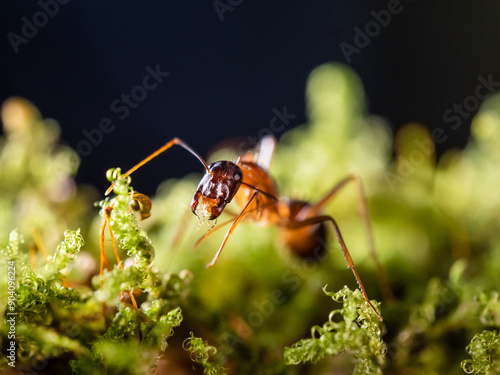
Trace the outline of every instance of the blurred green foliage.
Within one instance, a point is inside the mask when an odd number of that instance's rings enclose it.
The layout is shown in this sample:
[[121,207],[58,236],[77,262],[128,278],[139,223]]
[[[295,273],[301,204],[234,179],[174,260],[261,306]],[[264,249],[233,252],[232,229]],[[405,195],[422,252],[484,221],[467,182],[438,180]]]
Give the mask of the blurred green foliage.
[[[345,66],[326,64],[312,71],[307,87],[307,123],[282,135],[270,171],[282,195],[316,203],[340,180],[353,171],[361,176],[366,190],[378,257],[386,269],[395,298],[391,300],[382,292],[358,208],[359,198],[355,185],[344,188],[325,209],[325,214],[335,217],[370,298],[379,306],[385,321],[378,321],[355,288],[356,283],[331,232],[328,249],[320,261],[294,258],[283,245],[277,228],[242,223],[233,234],[214,268],[204,268],[221,243],[225,230],[216,231],[193,252],[192,246],[206,230],[189,211],[189,204],[201,174],[193,174],[179,180],[165,180],[153,198],[151,217],[143,221],[131,208],[132,188],[128,179],[119,182],[112,197],[98,203],[104,216],[108,205],[112,205],[109,223],[118,246],[123,268],[115,262],[108,229],[105,242],[110,268],[99,278],[99,233],[103,223],[92,203],[100,197],[88,186],[76,186],[72,178],[79,164],[77,153],[58,143],[58,126],[54,121],[44,120],[31,104],[17,97],[2,105],[4,136],[0,141],[0,261],[5,270],[9,261],[16,261],[17,368],[42,373],[130,373],[325,374],[329,373],[388,374],[493,374],[499,372],[500,280],[500,233],[499,228],[500,96],[492,96],[483,103],[473,123],[471,140],[464,150],[452,150],[437,158],[432,137],[421,124],[407,124],[393,137],[385,121],[367,113],[362,85],[358,77]],[[8,325],[5,318],[0,323],[2,354],[0,365],[7,369]],[[0,291],[1,311],[6,317],[8,274],[1,270]],[[129,294],[134,293],[139,309],[133,307]],[[323,293],[324,285],[340,292]],[[454,129],[443,128],[444,133],[451,136]],[[232,204],[228,208],[235,213],[239,208]],[[219,223],[231,218],[228,214]]]

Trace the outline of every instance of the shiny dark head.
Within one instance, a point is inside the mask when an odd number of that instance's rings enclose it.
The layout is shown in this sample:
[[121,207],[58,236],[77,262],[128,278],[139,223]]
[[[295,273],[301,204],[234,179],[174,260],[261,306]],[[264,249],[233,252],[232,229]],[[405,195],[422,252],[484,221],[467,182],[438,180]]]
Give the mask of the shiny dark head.
[[237,192],[243,180],[243,174],[241,170],[235,163],[228,161],[218,161],[208,166],[211,172],[204,175],[199,184],[191,204],[191,209],[196,216],[201,220],[207,219],[212,220],[216,219],[222,212],[227,204],[230,203]]

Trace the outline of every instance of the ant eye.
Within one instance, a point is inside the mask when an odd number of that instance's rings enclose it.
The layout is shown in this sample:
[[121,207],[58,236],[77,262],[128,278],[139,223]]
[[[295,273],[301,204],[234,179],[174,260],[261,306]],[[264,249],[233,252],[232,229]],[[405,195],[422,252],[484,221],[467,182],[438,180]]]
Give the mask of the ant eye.
[[238,181],[242,179],[242,173],[238,171],[234,173],[233,178],[236,181]]

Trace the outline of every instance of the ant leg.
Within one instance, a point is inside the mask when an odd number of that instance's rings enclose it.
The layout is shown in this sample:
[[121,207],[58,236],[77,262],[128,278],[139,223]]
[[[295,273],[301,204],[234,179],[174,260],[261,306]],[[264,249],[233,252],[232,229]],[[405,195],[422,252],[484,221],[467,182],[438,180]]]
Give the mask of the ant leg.
[[325,216],[317,216],[299,221],[293,221],[286,224],[286,228],[295,229],[305,226],[322,223],[322,222],[329,221],[331,222],[334,228],[337,238],[342,250],[348,266],[353,273],[359,287],[366,301],[371,307],[379,318],[381,322],[383,319],[379,312],[376,309],[369,299],[359,276],[355,268],[354,263],[346,246],[342,236],[339,228],[336,222],[332,217],[324,215]]
[[[172,247],[177,247],[181,242],[187,229],[188,221],[188,217],[191,218],[192,214],[190,210],[186,210],[186,211],[183,217],[180,221],[182,223],[177,230],[172,241]],[[216,226],[212,226],[203,236],[199,238],[193,246],[193,249],[196,249],[205,239],[209,237],[212,232],[216,231],[226,225],[232,222],[237,215],[236,213],[229,212],[228,207],[223,211],[234,217]]]
[[243,219],[244,215],[248,213],[249,212],[249,208],[251,204],[257,197],[260,193],[259,192],[255,192],[238,215],[227,232],[220,247],[212,261],[206,266],[207,268],[213,266],[219,257],[221,252],[224,247],[227,240],[241,220]]
[[[237,214],[228,212],[228,208],[224,211],[226,212],[233,216],[233,218],[226,221],[220,224],[219,224],[215,227],[210,228],[203,236],[199,238],[193,246],[193,249],[195,249],[205,240],[213,233],[219,229],[232,222],[238,216]],[[266,208],[274,204],[274,201],[272,204],[266,205],[262,207],[254,208],[250,210],[247,210],[246,214]],[[262,192],[262,193],[267,195],[267,193]],[[273,199],[278,199],[274,197],[273,197]]]
[[[197,240],[193,246],[193,249],[195,249],[212,234],[217,231],[217,230],[222,228],[236,219],[234,218],[232,218],[220,224],[219,224],[215,227],[210,228],[204,235]],[[236,214],[235,217],[237,216]]]
[[36,258],[36,254],[37,250],[35,242],[31,242],[28,249],[28,255],[29,263],[34,270],[36,267],[37,260]]
[[359,209],[364,225],[364,229],[367,235],[370,254],[375,263],[377,271],[379,285],[380,285],[385,300],[394,300],[395,298],[389,283],[387,273],[380,261],[377,255],[370,217],[366,195],[361,178],[356,174],[350,174],[333,187],[331,191],[327,194],[317,203],[311,206],[311,213],[314,215],[318,215],[323,206],[324,206],[343,188],[351,181],[356,181],[360,200]]
[[[119,256],[117,251],[115,239],[113,231],[110,224],[111,220],[110,214],[113,207],[111,206],[107,206],[104,211],[104,214],[108,223],[108,228],[110,235],[112,246],[117,262],[121,269],[123,269],[122,261],[121,260]],[[109,266],[108,269],[109,271]]]
[[43,240],[39,231],[36,227],[32,231],[32,236],[37,249],[39,250],[42,255],[45,259],[48,258],[48,253],[45,247]]
[[48,254],[46,249],[42,238],[40,233],[37,228],[33,228],[31,232],[33,241],[30,243],[28,251],[29,251],[29,262],[34,270],[36,266],[37,260],[37,251],[39,251],[46,260],[48,258]]
[[[125,270],[122,262],[118,254],[115,240],[114,233],[110,225],[108,225],[109,233],[110,233],[113,250],[119,267],[121,270]],[[133,305],[137,310],[138,306],[134,296],[132,290],[128,290],[129,295]]]
[[[113,230],[112,229],[110,223],[111,219],[110,214],[114,206],[110,205],[104,208],[104,212],[103,217],[101,221],[100,234],[100,243],[101,257],[100,264],[101,286],[102,289],[103,284],[102,276],[103,272],[103,266],[105,262],[108,272],[110,269],[105,253],[105,241],[104,232],[107,225],[110,234],[113,250],[120,269],[124,269],[122,262],[118,254]],[[138,306],[132,291],[128,291],[132,302],[135,308],[138,308]]]
[[176,249],[182,241],[183,240],[187,230],[189,227],[190,220],[192,216],[191,210],[186,209],[182,217],[179,221],[180,223],[174,234],[172,241],[171,241],[173,250],[174,249]]
[[102,277],[104,269],[104,263],[109,272],[110,268],[105,254],[105,236],[104,232],[107,225],[109,225],[109,220],[107,215],[103,215],[102,220],[101,218],[100,233],[99,237],[100,241],[100,265],[101,285],[102,288],[102,282],[103,284]]
[[[126,177],[157,156],[164,152],[170,148],[174,145],[178,145],[182,147],[188,151],[192,154],[202,163],[206,170],[211,176],[212,173],[207,164],[201,156],[189,146],[180,139],[178,138],[174,138],[168,142],[164,145],[137,164],[125,173],[120,176],[120,180]],[[107,190],[104,195],[108,195],[112,191],[116,183],[115,181]]]

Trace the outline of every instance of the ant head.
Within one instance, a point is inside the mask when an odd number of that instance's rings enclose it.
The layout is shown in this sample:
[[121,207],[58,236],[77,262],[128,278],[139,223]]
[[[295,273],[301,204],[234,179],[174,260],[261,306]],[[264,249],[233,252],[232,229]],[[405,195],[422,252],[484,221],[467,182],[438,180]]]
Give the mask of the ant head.
[[208,165],[211,173],[207,172],[203,177],[200,182],[191,204],[191,210],[201,220],[205,219],[212,220],[217,219],[224,209],[227,204],[230,203],[237,192],[243,180],[243,175],[242,171],[235,163],[228,161],[219,161]]

